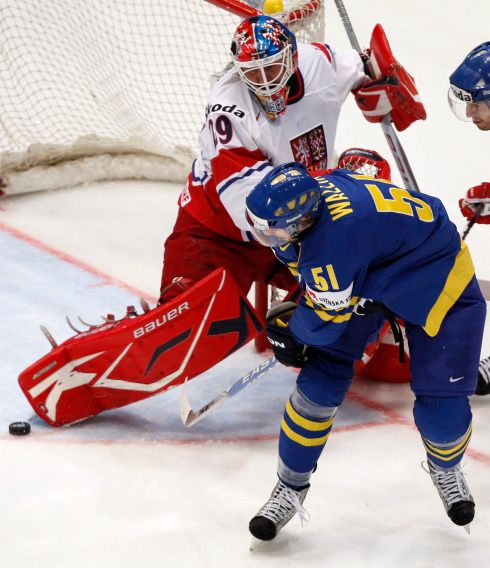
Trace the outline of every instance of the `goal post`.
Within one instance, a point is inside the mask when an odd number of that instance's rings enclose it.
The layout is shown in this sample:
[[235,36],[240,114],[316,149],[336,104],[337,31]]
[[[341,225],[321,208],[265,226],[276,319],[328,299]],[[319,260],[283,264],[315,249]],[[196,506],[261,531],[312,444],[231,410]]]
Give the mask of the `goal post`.
[[[0,191],[8,195],[70,186],[105,179],[137,178],[176,181],[184,180],[197,151],[197,138],[204,119],[204,106],[211,82],[230,62],[229,49],[233,33],[241,18],[216,5],[232,2],[242,4],[239,0],[213,0],[213,4],[203,0],[48,0],[4,0],[0,8],[0,35],[2,42],[0,57]],[[324,13],[322,0],[284,0],[284,12],[273,15],[286,23],[297,33],[299,41],[323,40]]]

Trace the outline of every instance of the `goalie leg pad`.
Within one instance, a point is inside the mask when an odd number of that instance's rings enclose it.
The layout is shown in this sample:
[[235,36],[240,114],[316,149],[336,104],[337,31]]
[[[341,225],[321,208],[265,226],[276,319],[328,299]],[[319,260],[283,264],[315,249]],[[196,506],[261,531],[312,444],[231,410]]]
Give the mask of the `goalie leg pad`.
[[264,329],[264,323],[244,296],[231,276],[223,269],[215,271],[173,300],[140,315],[106,323],[78,334],[61,344],[44,357],[23,371],[19,377],[20,386],[35,412],[50,425],[57,426],[68,425],[88,418],[106,410],[121,407],[160,393],[202,373],[257,336]]

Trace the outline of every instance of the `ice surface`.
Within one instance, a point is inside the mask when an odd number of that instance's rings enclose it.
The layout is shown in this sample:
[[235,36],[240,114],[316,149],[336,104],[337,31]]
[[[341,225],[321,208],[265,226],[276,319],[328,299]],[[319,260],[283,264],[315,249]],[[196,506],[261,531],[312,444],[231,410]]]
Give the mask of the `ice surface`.
[[[50,349],[38,326],[44,323],[59,341],[71,335],[63,316],[93,321],[109,312],[121,315],[128,304],[137,304],[140,294],[154,302],[158,292],[163,242],[174,223],[178,185],[120,181],[1,200],[0,205],[0,297],[2,301],[0,380],[0,511],[0,566],[7,568],[156,567],[372,567],[487,566],[490,523],[490,397],[473,397],[474,435],[465,459],[465,469],[478,508],[470,537],[448,520],[432,483],[419,465],[425,454],[411,418],[412,396],[407,385],[390,385],[355,379],[351,393],[340,411],[305,504],[313,518],[303,529],[295,518],[274,542],[249,551],[248,520],[266,499],[275,482],[277,435],[282,409],[295,380],[294,372],[279,367],[194,427],[186,430],[179,420],[178,389],[67,429],[51,429],[36,419],[15,382],[20,371]],[[460,230],[465,225],[456,203],[467,187],[488,179],[490,135],[455,120],[446,103],[448,76],[471,48],[488,39],[489,1],[477,0],[466,6],[454,0],[346,2],[361,43],[366,46],[374,23],[383,23],[396,56],[415,77],[428,112],[428,120],[399,134],[422,190],[440,196]],[[221,365],[188,384],[191,406],[198,407],[263,360],[249,345]],[[351,99],[342,112],[337,139],[338,151],[354,145],[374,148],[390,157],[379,127],[365,123]],[[490,280],[488,256],[489,228],[475,225],[467,240],[481,278]],[[327,42],[342,48],[348,44],[332,2],[327,2]],[[24,439],[8,436],[9,421],[32,419],[32,434]],[[490,340],[487,332],[484,355],[490,354]]]

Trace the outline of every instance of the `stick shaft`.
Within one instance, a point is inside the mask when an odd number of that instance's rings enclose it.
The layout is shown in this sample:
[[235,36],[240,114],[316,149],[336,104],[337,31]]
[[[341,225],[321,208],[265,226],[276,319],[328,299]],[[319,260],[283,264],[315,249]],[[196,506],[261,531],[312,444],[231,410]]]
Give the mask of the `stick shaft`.
[[474,224],[475,224],[483,211],[484,206],[481,203],[478,208],[473,217],[469,220],[465,229],[461,237],[464,241],[466,237],[469,233]]
[[243,2],[239,0],[204,0],[235,15],[245,18],[261,14],[261,12]]
[[261,363],[254,369],[239,379],[229,387],[214,397],[214,398],[197,410],[193,410],[190,406],[187,395],[186,384],[182,384],[180,403],[180,409],[181,419],[184,425],[188,427],[192,426],[214,410],[228,399],[231,398],[240,392],[246,387],[254,383],[263,376],[278,363],[274,356]]

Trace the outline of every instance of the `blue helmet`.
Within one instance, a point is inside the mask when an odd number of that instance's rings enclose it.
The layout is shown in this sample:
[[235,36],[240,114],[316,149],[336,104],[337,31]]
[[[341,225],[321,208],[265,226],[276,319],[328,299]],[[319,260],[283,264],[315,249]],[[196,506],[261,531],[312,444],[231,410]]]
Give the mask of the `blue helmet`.
[[453,73],[450,77],[450,86],[448,94],[449,105],[458,119],[469,120],[465,115],[466,104],[471,103],[479,103],[484,102],[490,107],[490,42],[485,42],[475,48],[469,53],[461,64]]
[[256,186],[250,193],[246,200],[246,216],[253,233],[259,242],[267,246],[277,247],[291,241],[298,242],[304,235],[305,231],[311,228],[320,213],[321,196],[319,182],[309,174],[304,166],[297,162],[291,162],[273,168]]
[[249,17],[241,23],[236,30],[231,47],[231,52],[234,65],[242,80],[250,91],[257,97],[269,118],[273,120],[285,112],[289,88],[288,82],[297,69],[298,56],[295,35],[281,22],[267,15]]

